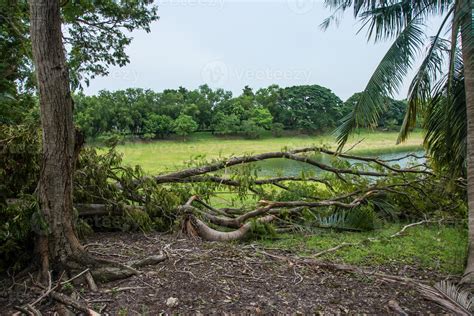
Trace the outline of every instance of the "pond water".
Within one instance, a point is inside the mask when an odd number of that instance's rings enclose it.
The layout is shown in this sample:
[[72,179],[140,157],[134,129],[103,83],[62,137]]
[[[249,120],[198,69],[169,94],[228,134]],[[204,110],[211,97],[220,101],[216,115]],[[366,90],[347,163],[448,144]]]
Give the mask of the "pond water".
[[[322,172],[319,168],[301,162],[278,158],[276,158],[254,163],[254,164],[258,169],[258,176],[264,177],[275,176],[299,176],[303,172],[308,175],[312,174],[316,175]],[[418,151],[391,153],[380,154],[367,157],[377,157],[384,160],[389,160],[403,157],[409,154],[413,154],[417,156],[422,156],[425,154],[423,150]],[[424,158],[418,159],[411,157],[407,157],[400,160],[388,163],[394,165],[396,164],[403,168],[415,163],[415,164],[424,163],[425,159]],[[333,159],[330,155],[322,154],[317,154],[311,157],[320,162],[331,165]],[[356,163],[362,163],[359,161],[348,159],[351,164]]]

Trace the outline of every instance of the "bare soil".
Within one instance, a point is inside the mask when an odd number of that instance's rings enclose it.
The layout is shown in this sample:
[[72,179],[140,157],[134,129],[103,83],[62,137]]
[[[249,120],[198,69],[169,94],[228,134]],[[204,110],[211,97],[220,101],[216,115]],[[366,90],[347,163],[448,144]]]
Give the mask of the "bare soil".
[[[401,314],[391,306],[396,305],[406,313],[412,315],[447,314],[444,310],[433,302],[426,300],[415,290],[409,286],[393,283],[388,283],[370,275],[344,272],[329,268],[276,259],[261,252],[253,244],[210,243],[197,240],[181,239],[174,235],[127,233],[97,233],[85,241],[88,250],[97,256],[123,262],[163,252],[168,255],[169,259],[156,265],[140,268],[141,274],[130,278],[99,285],[101,292],[91,293],[85,284],[73,284],[79,299],[104,315],[203,314],[322,314],[326,315],[343,314]],[[35,300],[38,295],[28,291],[28,287],[21,284],[12,287],[12,277],[3,277],[0,284],[0,315],[9,315],[16,311],[12,308]],[[379,267],[379,271],[421,279],[432,283],[444,277],[433,272],[405,266]],[[56,305],[52,300],[45,299],[35,306],[45,315],[53,315]],[[285,256],[290,254],[266,249],[265,252]]]

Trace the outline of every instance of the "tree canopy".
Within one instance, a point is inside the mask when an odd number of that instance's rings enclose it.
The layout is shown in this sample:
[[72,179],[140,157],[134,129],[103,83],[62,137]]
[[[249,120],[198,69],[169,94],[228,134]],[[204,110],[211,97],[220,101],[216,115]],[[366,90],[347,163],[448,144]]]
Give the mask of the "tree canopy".
[[[330,131],[336,127],[343,116],[347,115],[360,97],[360,93],[353,95],[345,103],[328,89],[317,85],[310,85],[281,88],[275,85],[257,90],[255,94],[250,87],[245,87],[241,95],[233,97],[231,92],[220,89],[213,90],[204,84],[197,89],[189,90],[182,87],[175,89],[168,89],[161,92],[155,92],[151,90],[135,89],[119,90],[114,92],[102,91],[94,96],[87,96],[81,93],[75,95],[75,117],[76,123],[88,138],[98,138],[112,134],[131,135],[148,139],[165,137],[176,132],[173,128],[173,122],[183,115],[191,117],[198,125],[196,130],[211,131],[217,135],[240,135],[250,138],[257,138],[267,131],[281,130],[283,129],[313,134]],[[377,126],[383,129],[394,129],[402,124],[406,103],[388,98],[384,101],[389,110],[381,116]]]

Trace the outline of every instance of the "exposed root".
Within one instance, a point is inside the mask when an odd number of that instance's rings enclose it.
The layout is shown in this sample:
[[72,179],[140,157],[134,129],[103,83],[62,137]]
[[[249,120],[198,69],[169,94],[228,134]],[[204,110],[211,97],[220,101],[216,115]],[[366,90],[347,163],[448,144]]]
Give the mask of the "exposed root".
[[85,278],[88,284],[90,290],[94,292],[96,292],[98,291],[98,287],[95,281],[90,272],[91,271],[87,271],[85,274]]
[[[227,232],[222,232],[211,228],[192,214],[187,214],[183,222],[183,231],[186,235],[194,237],[199,237],[207,241],[223,241],[240,240],[244,239],[251,230],[252,226],[250,222],[243,225],[238,229],[233,231]],[[268,215],[257,219],[256,221],[260,223],[269,223],[277,218],[273,215]]]
[[[190,197],[187,202],[177,210],[184,214],[182,224],[182,232],[191,237],[198,237],[208,241],[218,241],[241,240],[245,238],[252,227],[252,223],[247,220],[255,218],[257,223],[269,223],[275,220],[280,213],[285,212],[295,214],[301,212],[305,207],[312,208],[334,206],[350,209],[354,208],[362,204],[370,197],[380,193],[381,189],[375,189],[364,192],[361,196],[357,197],[350,203],[345,203],[336,198],[311,202],[301,201],[290,201],[284,202],[259,200],[260,207],[256,209],[233,218],[225,216],[217,216],[201,209],[195,207],[191,204],[196,201],[200,202],[199,196],[194,196]],[[237,230],[223,232],[212,228],[195,216],[198,214],[202,216],[211,223],[221,227],[234,228]],[[206,204],[201,202],[208,210],[215,213],[214,209]],[[343,197],[345,198],[350,197],[356,193]]]
[[57,292],[52,291],[49,295],[55,300],[65,305],[70,306],[77,310],[84,312],[86,315],[95,316],[100,316],[100,314],[95,311],[87,306],[86,304],[82,303],[77,300],[73,299],[70,297],[58,292]]
[[14,309],[18,310],[20,312],[12,314],[15,316],[17,316],[21,315],[21,313],[32,316],[42,316],[41,312],[40,312],[30,304],[28,304],[24,306],[26,307],[16,306],[14,306]]
[[129,266],[135,268],[139,268],[150,265],[154,265],[161,262],[165,261],[168,257],[165,255],[161,254],[159,255],[155,255],[144,258],[139,260],[131,261],[127,264]]

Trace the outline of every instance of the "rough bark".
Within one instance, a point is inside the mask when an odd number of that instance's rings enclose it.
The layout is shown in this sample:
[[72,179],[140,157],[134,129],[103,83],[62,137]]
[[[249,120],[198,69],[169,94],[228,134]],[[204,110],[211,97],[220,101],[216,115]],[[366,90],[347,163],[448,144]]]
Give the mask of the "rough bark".
[[37,249],[39,253],[41,268],[44,276],[47,271],[62,266],[72,257],[80,257],[85,252],[78,239],[73,225],[74,219],[72,195],[72,181],[74,162],[74,144],[73,105],[69,85],[69,78],[62,39],[60,8],[59,0],[31,0],[30,4],[32,49],[35,63],[40,100],[40,105],[43,147],[42,152],[42,163],[38,191],[41,208],[42,219],[47,224],[46,228],[37,229]]
[[474,284],[474,40],[473,17],[473,0],[459,0],[463,2],[460,7],[462,11],[460,16],[461,20],[462,57],[463,55],[465,87],[466,94],[467,128],[467,186],[469,217],[469,240],[468,259],[463,280],[464,283]]

